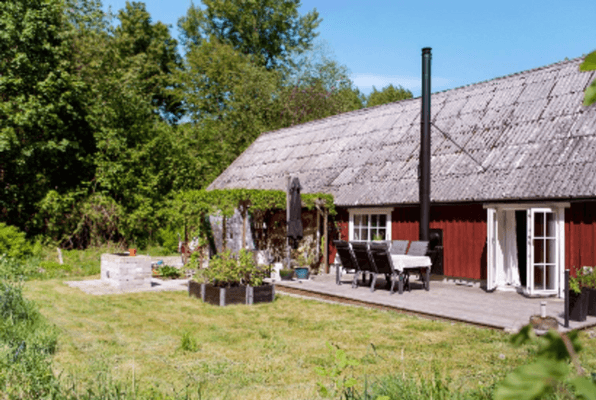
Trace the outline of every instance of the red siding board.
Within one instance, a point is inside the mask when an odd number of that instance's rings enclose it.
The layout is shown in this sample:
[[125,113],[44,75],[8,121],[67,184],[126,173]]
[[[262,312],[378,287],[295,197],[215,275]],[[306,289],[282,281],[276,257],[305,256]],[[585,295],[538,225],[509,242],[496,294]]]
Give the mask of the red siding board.
[[570,208],[566,209],[565,226],[565,263],[565,267],[571,269],[573,274],[574,268],[579,268],[583,266],[592,266],[596,265],[596,202],[590,201],[572,203]]
[[[486,261],[482,259],[486,257],[486,212],[480,203],[473,205],[431,206],[431,212],[430,225],[431,229],[442,229],[444,243],[444,272],[446,276],[479,279],[485,274]],[[392,215],[392,240],[418,240],[419,231],[419,207],[396,207]]]

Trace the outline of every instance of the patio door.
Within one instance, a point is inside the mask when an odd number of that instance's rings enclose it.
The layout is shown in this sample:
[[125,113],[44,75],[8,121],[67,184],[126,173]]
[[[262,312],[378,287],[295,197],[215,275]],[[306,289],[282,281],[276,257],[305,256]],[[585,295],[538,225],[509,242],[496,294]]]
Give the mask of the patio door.
[[557,294],[559,289],[559,278],[561,268],[559,250],[561,246],[561,240],[558,227],[558,215],[557,211],[550,208],[530,208],[527,213],[528,219],[527,276],[526,290],[528,294]]
[[487,212],[487,290],[515,290],[522,291],[529,295],[556,295],[563,297],[562,285],[564,273],[565,248],[564,241],[564,212],[569,203],[556,203],[551,206],[518,204],[505,204],[485,205]]

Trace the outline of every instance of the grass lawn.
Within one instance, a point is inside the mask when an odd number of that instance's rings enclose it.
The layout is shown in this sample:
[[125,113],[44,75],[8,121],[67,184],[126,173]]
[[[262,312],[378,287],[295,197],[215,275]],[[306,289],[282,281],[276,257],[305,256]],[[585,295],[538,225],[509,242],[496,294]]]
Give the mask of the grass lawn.
[[[332,381],[317,374],[316,367],[331,368],[336,364],[327,343],[337,346],[361,363],[344,374],[356,377],[361,384],[389,375],[430,378],[438,371],[443,378],[452,378],[453,389],[469,390],[489,386],[502,378],[516,366],[526,362],[529,348],[513,348],[506,333],[455,323],[433,321],[389,312],[331,304],[279,295],[274,303],[251,306],[229,306],[222,308],[205,304],[183,292],[161,292],[92,296],[54,280],[26,282],[24,295],[37,303],[43,315],[61,331],[53,368],[68,382],[71,378],[82,388],[106,376],[130,387],[134,379],[136,393],[157,392],[165,395],[183,392],[187,387],[196,395],[200,386],[203,398],[258,399],[318,399],[317,381],[330,386]],[[581,338],[585,348],[580,355],[582,363],[588,371],[596,371],[596,344],[584,333]],[[184,340],[186,350],[180,348]]]

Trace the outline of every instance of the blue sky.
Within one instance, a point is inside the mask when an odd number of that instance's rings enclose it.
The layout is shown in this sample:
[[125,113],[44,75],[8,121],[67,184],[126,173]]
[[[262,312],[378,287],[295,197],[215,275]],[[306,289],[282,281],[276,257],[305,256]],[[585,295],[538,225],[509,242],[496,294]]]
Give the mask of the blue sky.
[[[420,95],[421,51],[422,47],[432,47],[432,91],[436,92],[483,81],[564,60],[579,57],[596,49],[596,0],[568,0],[434,1],[394,1],[330,0],[324,1],[302,0],[301,12],[305,13],[316,8],[323,20],[318,30],[318,40],[332,50],[335,59],[350,70],[351,78],[361,91],[368,94],[374,85],[379,89],[389,84],[400,85],[412,91],[415,97]],[[176,25],[178,18],[185,15],[191,0],[145,0],[153,20],[172,25],[172,34],[177,37]],[[124,7],[126,0],[103,0],[105,9],[110,5],[114,12]]]

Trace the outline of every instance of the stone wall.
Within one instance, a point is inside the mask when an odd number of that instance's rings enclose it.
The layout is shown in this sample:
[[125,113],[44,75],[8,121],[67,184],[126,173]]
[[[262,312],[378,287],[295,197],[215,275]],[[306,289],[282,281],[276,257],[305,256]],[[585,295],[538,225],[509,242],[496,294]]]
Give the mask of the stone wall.
[[102,254],[101,259],[101,280],[105,281],[122,289],[127,289],[151,287],[151,257],[147,256],[130,256],[114,254]]

